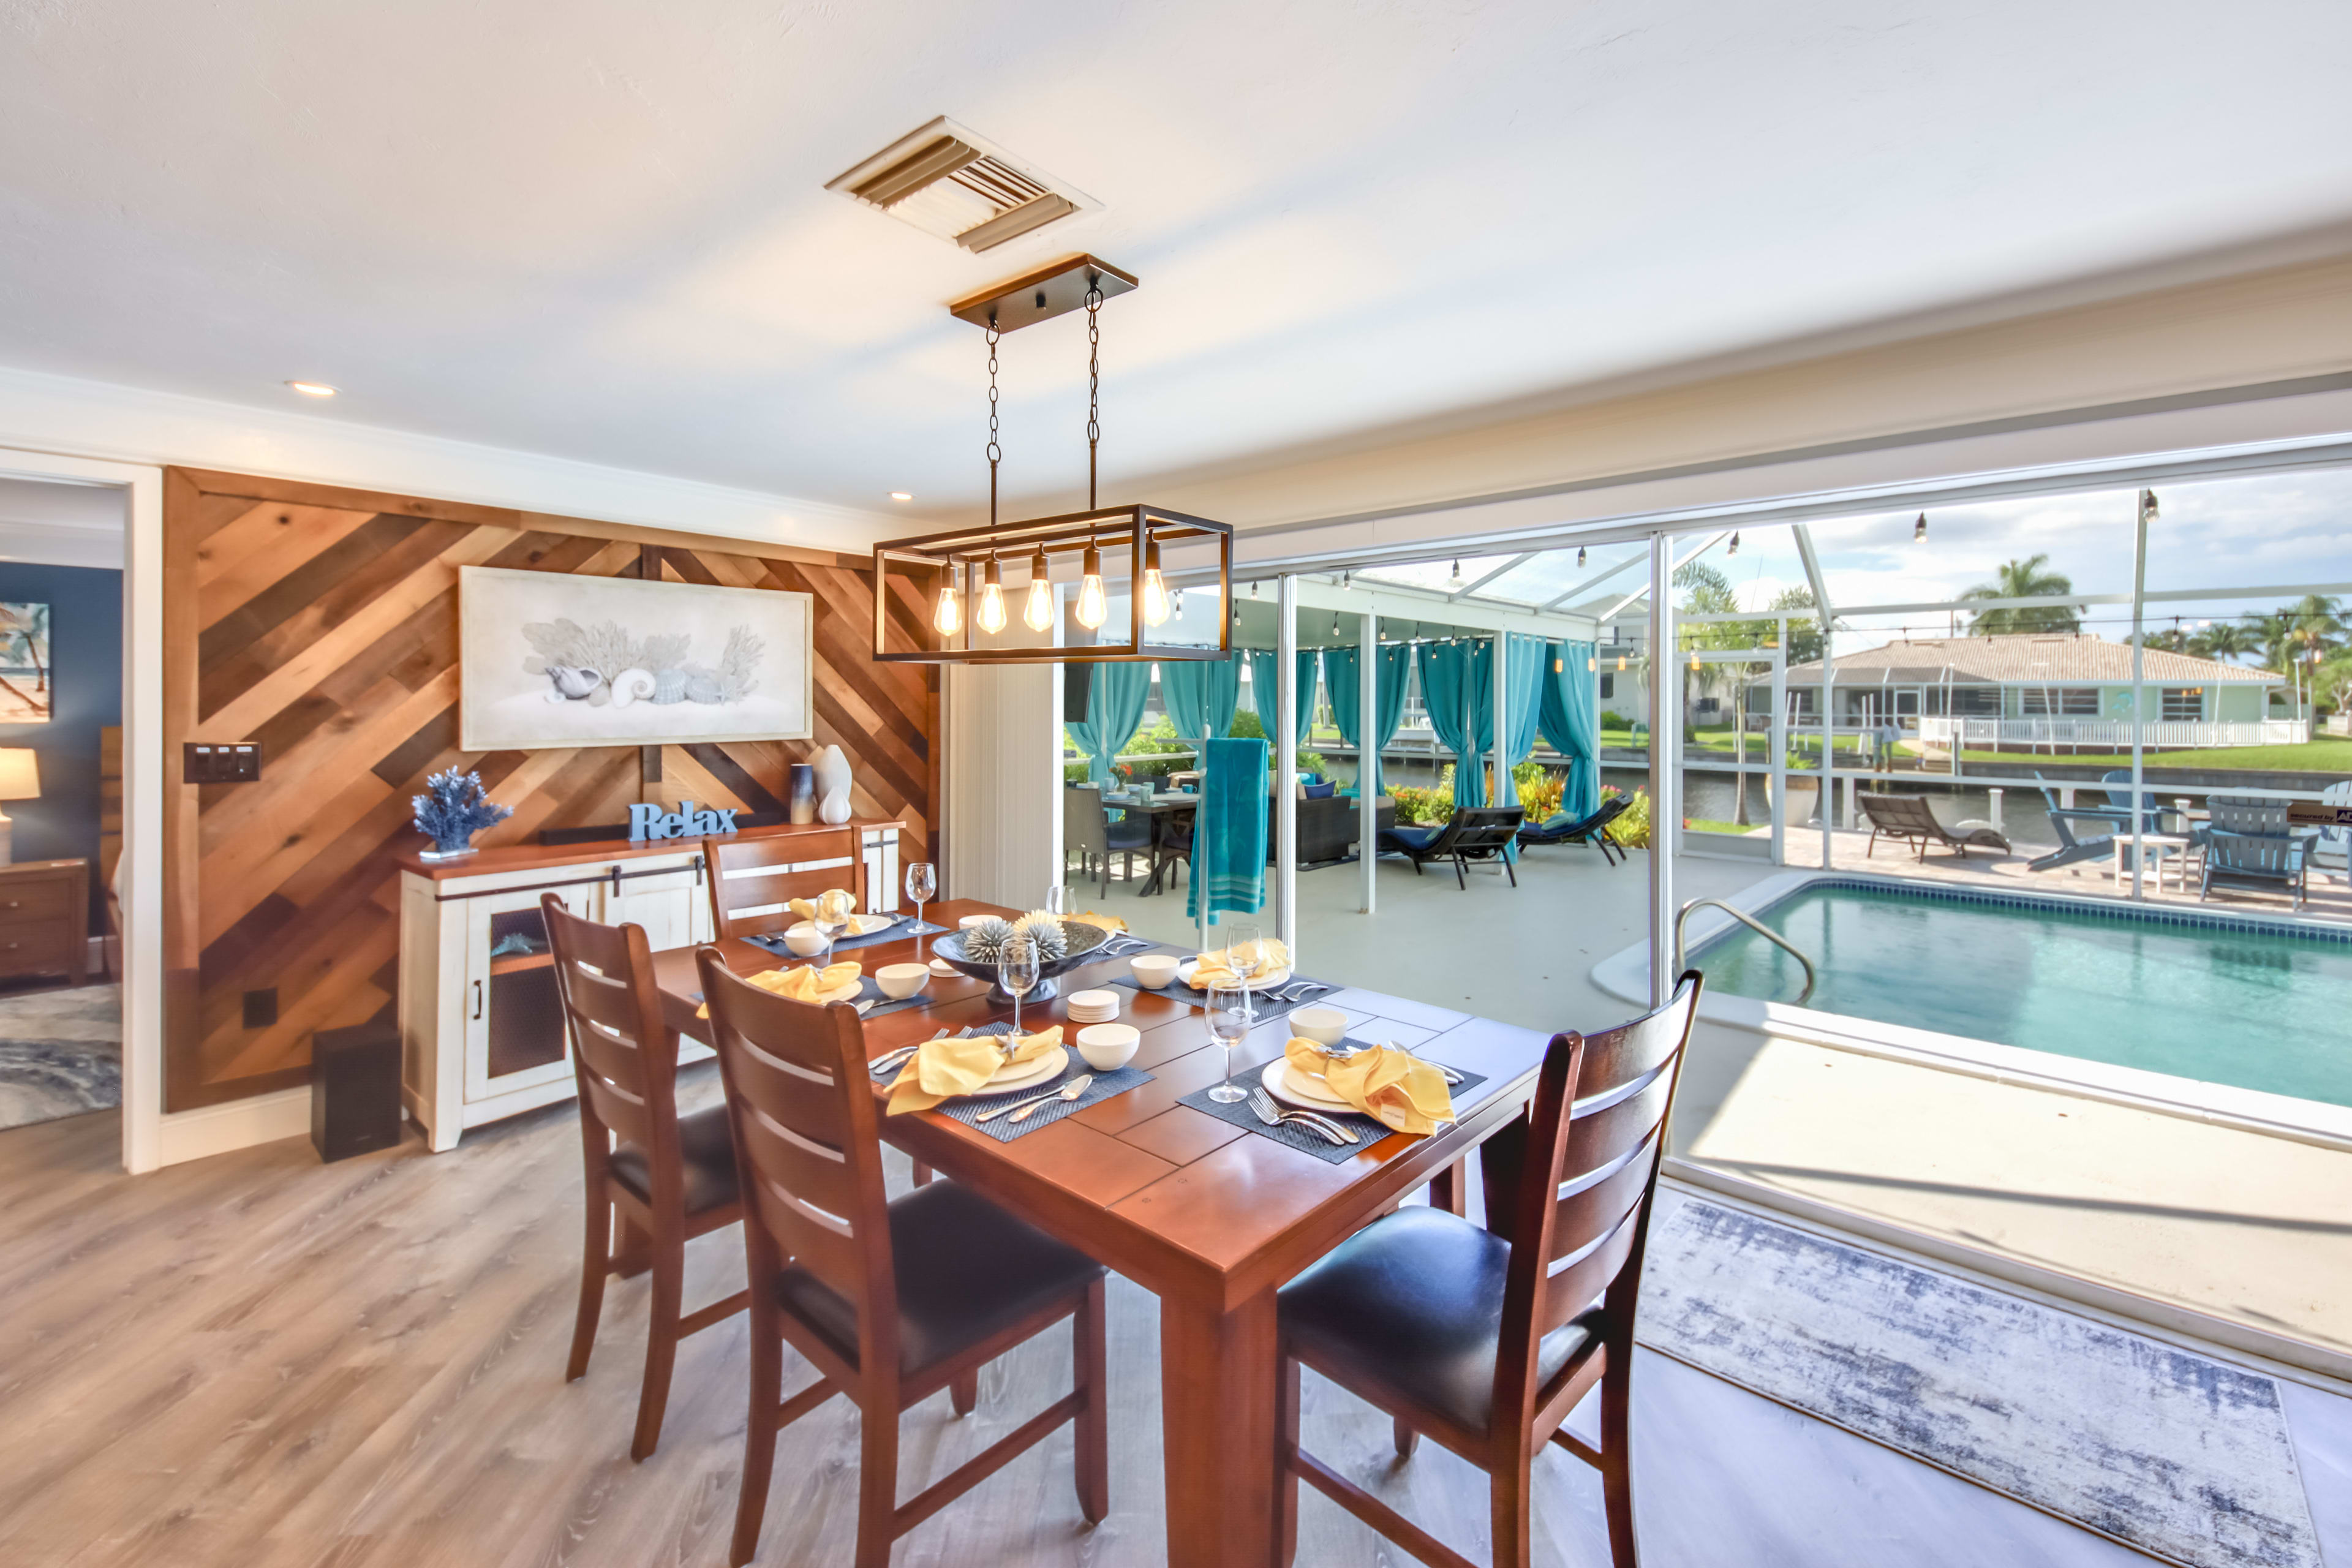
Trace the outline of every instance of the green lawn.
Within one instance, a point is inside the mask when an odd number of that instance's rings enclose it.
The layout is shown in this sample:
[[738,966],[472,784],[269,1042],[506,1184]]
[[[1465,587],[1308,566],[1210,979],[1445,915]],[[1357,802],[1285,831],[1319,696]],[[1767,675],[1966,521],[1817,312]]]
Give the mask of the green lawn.
[[[2352,738],[2319,737],[2307,743],[2144,752],[2144,765],[2237,771],[2292,771],[2352,777]],[[2039,763],[2116,769],[2131,766],[2131,752],[2059,754],[2012,750],[1999,752],[1973,750],[1963,752],[1963,763],[2006,766],[2013,770]],[[1903,755],[1919,755],[1913,746],[1897,748]],[[1939,755],[1931,760],[1931,766],[1945,760]]]

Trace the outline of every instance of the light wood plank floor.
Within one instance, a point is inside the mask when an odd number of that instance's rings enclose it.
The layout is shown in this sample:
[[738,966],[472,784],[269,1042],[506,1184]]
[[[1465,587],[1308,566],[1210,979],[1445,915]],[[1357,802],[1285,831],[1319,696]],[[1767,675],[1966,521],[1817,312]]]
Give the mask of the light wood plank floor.
[[[612,1568],[722,1564],[735,1500],[744,1413],[745,1331],[740,1317],[683,1346],[660,1452],[642,1466],[626,1458],[643,1342],[646,1281],[614,1283],[592,1371],[576,1385],[562,1380],[575,1289],[580,1204],[576,1122],[564,1105],[470,1134],[448,1155],[404,1150],[323,1167],[299,1139],[131,1179],[117,1167],[119,1121],[108,1112],[0,1133],[0,1563],[53,1568],[421,1565]],[[1645,1560],[1653,1564],[2142,1563],[2136,1555],[1660,1359],[1644,1355],[1635,1415]],[[1113,1516],[1088,1531],[1075,1504],[1066,1428],[900,1542],[898,1565],[1029,1563],[1118,1568],[1163,1561],[1155,1301],[1117,1279],[1110,1298]],[[1385,1417],[1309,1378],[1308,1446],[1476,1558],[1487,1555],[1484,1478],[1430,1444],[1409,1466],[1393,1463]],[[761,1563],[845,1562],[854,1528],[856,1414],[837,1398],[783,1436]],[[1059,1330],[987,1370],[979,1412],[959,1422],[942,1394],[905,1415],[900,1495],[908,1497],[1067,1389],[1068,1344]],[[1595,1479],[1556,1452],[1540,1462],[1536,1510],[1538,1563],[1606,1563]],[[1310,1491],[1301,1515],[1304,1568],[1405,1559]],[[690,1246],[688,1302],[709,1300],[740,1280],[740,1243],[731,1228]],[[709,1065],[687,1072],[689,1110],[718,1092]]]

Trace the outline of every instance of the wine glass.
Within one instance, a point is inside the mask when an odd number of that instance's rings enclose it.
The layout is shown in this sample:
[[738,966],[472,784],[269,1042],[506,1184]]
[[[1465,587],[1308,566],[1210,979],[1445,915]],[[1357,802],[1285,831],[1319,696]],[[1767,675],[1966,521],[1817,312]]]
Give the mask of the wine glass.
[[1067,920],[1076,912],[1075,898],[1067,884],[1055,884],[1046,889],[1045,910],[1058,920]]
[[[1013,1032],[1015,1038],[1021,1033],[1021,1007],[1023,996],[1036,985],[1040,977],[1039,957],[1036,943],[1026,938],[1017,938],[1004,944],[1000,959],[999,984],[1013,999]],[[1004,1049],[1009,1059],[1012,1045],[1009,1037]]]
[[1254,1024],[1254,1007],[1249,988],[1250,982],[1262,971],[1264,958],[1261,928],[1256,923],[1244,922],[1228,926],[1227,965],[1238,979],[1244,1017]]
[[848,927],[854,914],[854,902],[846,890],[835,889],[823,892],[814,904],[814,925],[826,942],[825,963],[828,967],[834,963],[834,945],[840,932]]
[[908,865],[905,873],[905,889],[908,899],[917,904],[917,953],[919,958],[921,950],[920,929],[924,922],[923,910],[925,904],[937,894],[936,867],[930,862],[917,862]]
[[1224,1079],[1209,1091],[1208,1099],[1219,1103],[1237,1103],[1246,1099],[1246,1091],[1232,1081],[1234,1047],[1248,1035],[1251,1026],[1247,990],[1237,987],[1213,986],[1208,991],[1205,1016],[1210,1038],[1223,1048]]

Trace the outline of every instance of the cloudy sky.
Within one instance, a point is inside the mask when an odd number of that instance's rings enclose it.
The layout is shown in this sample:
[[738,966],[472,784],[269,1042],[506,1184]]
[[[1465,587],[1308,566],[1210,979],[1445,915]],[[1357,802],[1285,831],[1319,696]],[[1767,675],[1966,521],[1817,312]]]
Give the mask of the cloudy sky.
[[[2118,489],[1931,511],[1927,542],[1913,542],[1915,511],[1823,521],[1811,526],[1830,594],[1840,607],[1948,600],[1990,580],[2002,563],[2043,552],[2077,592],[2129,594],[2131,584],[2135,489]],[[2150,528],[2147,588],[2158,591],[2352,584],[2352,468],[2168,485],[2159,491],[2160,517]],[[1742,607],[1759,607],[1805,580],[1790,530],[1744,531],[1736,557],[1717,545],[1704,558],[1731,579]],[[1585,569],[1575,568],[1571,551],[1539,558],[1491,584],[1516,598],[1547,598],[1593,579],[1639,550],[1622,545],[1594,550]],[[2158,629],[2178,616],[2184,626],[2276,606],[2279,595],[2225,595],[2210,601],[2152,606],[2148,625]],[[1855,636],[1840,638],[1841,650],[1875,644],[1900,634],[1944,635],[1948,616],[1915,613],[1854,618]],[[2084,628],[2118,640],[2128,634],[2129,606],[2092,606]],[[1434,587],[1446,586],[1450,563],[1399,570],[1393,574]],[[1639,568],[1612,576],[1594,590],[1613,598],[1640,585]],[[1464,577],[1474,580],[1508,557],[1463,561]]]

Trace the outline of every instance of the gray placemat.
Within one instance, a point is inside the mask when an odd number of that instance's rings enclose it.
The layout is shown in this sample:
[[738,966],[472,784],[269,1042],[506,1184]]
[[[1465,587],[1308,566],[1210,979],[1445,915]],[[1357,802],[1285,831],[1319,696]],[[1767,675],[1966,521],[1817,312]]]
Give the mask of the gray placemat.
[[[1069,1063],[1057,1078],[999,1094],[960,1097],[932,1109],[1003,1142],[1008,1142],[1100,1101],[1154,1080],[1155,1074],[1129,1066],[1104,1074],[1087,1067],[1074,1047],[1069,1047]],[[1005,1115],[983,1122],[975,1119],[992,1109],[1051,1091],[1080,1075],[1092,1073],[1090,1087],[1076,1100],[1055,1100],[1042,1104],[1017,1123]],[[1011,1033],[1009,1022],[961,1029],[954,1037],[966,1038]],[[870,1070],[877,1082],[893,1082],[903,1068],[903,1062],[886,1070]]]
[[[860,937],[843,936],[834,943],[835,953],[855,950],[861,947],[945,932],[949,928],[929,921],[918,922],[909,917],[900,917],[890,926]],[[745,940],[772,952],[798,962],[822,962],[822,956],[809,961],[791,952],[780,931],[751,936]]]
[[[1208,1099],[1213,1085],[1181,1098],[1178,1102],[1333,1164],[1349,1159],[1393,1131],[1375,1119],[1357,1112],[1318,1112],[1336,1123],[1357,1132],[1362,1142],[1347,1145],[1333,1144],[1318,1133],[1299,1123],[1283,1122],[1270,1128],[1260,1121],[1245,1100],[1226,1105]],[[1448,1086],[1458,1106],[1464,1094],[1485,1081],[1484,1076],[1452,1068],[1463,1080]],[[1234,1080],[1245,1089],[1256,1088],[1265,1068],[1262,1063]],[[1342,1043],[1360,1047],[1370,1043],[1349,1038]],[[1284,1110],[1297,1109],[1276,1100],[1277,1106]],[[1436,1058],[1422,1058],[1435,1065]]]
[[[1325,986],[1290,1002],[1279,1002],[1263,994],[1254,994],[1252,1006],[1253,1022],[1263,1023],[1280,1018],[1297,1008],[1318,1005],[1341,988],[1336,984],[1317,981],[1311,976],[1296,976],[1285,984],[1306,984]],[[1164,987],[1146,987],[1130,974],[1108,982],[1138,992],[1152,992],[1194,1007],[1206,1008],[1209,994],[1171,979]],[[1191,956],[1189,949],[1167,949]]]
[[[851,1000],[860,1004],[873,1004],[865,1007],[863,1016],[870,1017],[923,1005],[931,999],[925,993],[920,991],[906,998],[896,999],[888,998],[872,975],[861,975],[859,997]],[[687,994],[698,1005],[706,1002],[703,991],[697,990]]]

